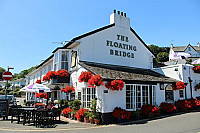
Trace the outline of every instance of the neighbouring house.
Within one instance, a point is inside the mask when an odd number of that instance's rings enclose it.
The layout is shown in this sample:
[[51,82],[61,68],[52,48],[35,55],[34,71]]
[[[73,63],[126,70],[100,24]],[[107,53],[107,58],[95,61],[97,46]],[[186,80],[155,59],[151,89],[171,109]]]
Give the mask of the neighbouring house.
[[[196,85],[200,84],[200,73],[193,70],[194,66],[190,64],[178,64],[174,65],[171,65],[163,67],[153,69],[155,70],[155,71],[160,73],[164,75],[185,83],[186,85],[186,87],[184,89],[173,91],[170,92],[171,91],[166,90],[164,91],[169,91],[165,94],[171,95],[172,101],[177,101],[179,99],[184,99],[195,98],[200,96],[200,90],[195,88]],[[164,97],[166,98],[168,97]],[[167,100],[169,99],[165,99]]]
[[11,86],[14,86],[16,88],[24,87],[26,84],[25,78],[21,78],[13,81],[11,81]]
[[199,43],[198,41],[197,46],[193,46],[190,44],[189,44],[186,46],[178,46],[174,47],[172,43],[170,48],[169,55],[169,61],[172,60],[177,59],[175,58],[180,59],[178,56],[179,55],[183,55],[183,56],[185,59],[184,54],[188,54],[191,55],[187,58],[191,59],[195,59],[200,58],[200,48]]
[[[110,24],[106,26],[76,37],[69,41],[64,42],[64,46],[55,49],[52,55],[39,65],[31,72],[27,76],[27,84],[35,83],[38,80],[42,80],[45,75],[48,71],[56,71],[64,69],[70,72],[69,79],[64,82],[55,78],[49,81],[42,81],[42,84],[46,85],[52,89],[51,97],[53,100],[58,99],[63,99],[72,100],[77,99],[81,100],[83,108],[88,108],[93,98],[97,97],[97,104],[99,111],[102,115],[102,121],[105,123],[109,121],[111,114],[115,107],[120,107],[130,111],[138,109],[144,104],[160,105],[160,103],[166,101],[175,99],[166,99],[166,93],[168,93],[165,89],[172,90],[170,85],[177,82],[177,79],[168,77],[154,71],[153,70],[153,60],[154,56],[153,54],[145,43],[134,30],[134,29],[130,27],[130,20],[126,15],[126,13],[120,12],[122,13],[114,11],[110,17]],[[86,82],[79,82],[80,73],[90,71],[94,75],[99,75],[103,80],[103,84],[95,86],[91,86]],[[105,87],[105,85],[116,79],[121,79],[125,84],[121,91],[113,90],[108,87]],[[66,93],[59,91],[69,85],[75,87],[75,93]],[[26,100],[30,100],[29,95]],[[31,96],[33,95],[26,93]]]

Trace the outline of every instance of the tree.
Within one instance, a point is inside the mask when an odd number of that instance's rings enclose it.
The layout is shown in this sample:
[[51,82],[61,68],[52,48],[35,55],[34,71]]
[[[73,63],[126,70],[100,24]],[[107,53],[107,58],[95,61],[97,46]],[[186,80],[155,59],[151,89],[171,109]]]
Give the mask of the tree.
[[21,78],[25,78],[25,74],[26,75],[34,69],[35,69],[36,66],[34,66],[28,69],[22,70],[19,74],[15,73],[13,76],[13,80],[16,80]]
[[156,61],[159,62],[164,62],[168,61],[168,56],[170,55],[166,52],[159,52],[157,55]]
[[0,67],[0,80],[4,80],[2,79],[2,75],[6,70],[4,68]]
[[148,46],[155,56],[157,56],[157,55],[160,51],[160,47],[159,47],[155,45],[150,45]]

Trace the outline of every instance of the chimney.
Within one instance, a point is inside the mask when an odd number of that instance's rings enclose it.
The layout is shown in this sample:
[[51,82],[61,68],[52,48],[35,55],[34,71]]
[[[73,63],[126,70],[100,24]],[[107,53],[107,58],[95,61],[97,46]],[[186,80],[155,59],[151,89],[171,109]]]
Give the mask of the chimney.
[[113,13],[110,15],[110,24],[116,23],[115,24],[115,26],[118,26],[124,28],[130,29],[130,19],[126,17],[127,15],[127,14],[123,12],[117,11],[114,9]]
[[171,48],[173,48],[173,44],[171,42]]
[[200,47],[199,42],[197,44],[198,47]]

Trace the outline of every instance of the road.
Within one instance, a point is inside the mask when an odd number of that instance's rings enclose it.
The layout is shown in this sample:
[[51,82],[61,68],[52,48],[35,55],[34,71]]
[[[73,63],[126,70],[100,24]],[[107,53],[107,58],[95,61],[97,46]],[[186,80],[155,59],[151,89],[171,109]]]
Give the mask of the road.
[[34,132],[41,133],[55,133],[53,132],[60,133],[109,133],[200,133],[200,112],[193,112],[191,113],[183,114],[169,117],[150,121],[144,122],[139,124],[123,125],[116,125],[96,126],[88,126],[84,127],[84,125],[81,127],[67,128],[63,129],[65,128],[58,129],[60,128],[52,129],[48,129],[28,130],[13,130],[15,129],[4,130],[0,128],[0,133],[19,133],[17,132],[26,133]]

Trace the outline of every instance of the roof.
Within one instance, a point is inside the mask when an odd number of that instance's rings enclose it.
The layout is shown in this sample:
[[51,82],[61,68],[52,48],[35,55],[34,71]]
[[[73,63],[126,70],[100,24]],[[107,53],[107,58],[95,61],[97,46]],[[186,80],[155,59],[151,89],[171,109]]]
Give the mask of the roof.
[[170,78],[156,72],[149,69],[134,68],[132,67],[121,66],[106,64],[96,63],[92,62],[80,61],[79,64],[86,69],[94,74],[99,74],[102,78],[107,80],[120,79],[124,80],[125,82],[127,81],[131,81],[143,83],[145,82],[154,83],[173,83],[177,82],[177,80]]
[[179,46],[171,48],[174,50],[172,51],[179,52],[183,52],[188,48],[186,47],[190,47],[188,46],[192,47],[195,51],[200,52],[200,47],[196,46],[192,46],[189,44],[186,46]]
[[25,82],[25,79],[23,78],[18,79],[11,82]]
[[48,61],[53,57],[53,54],[49,57],[39,65],[35,68],[37,69],[38,68]]

